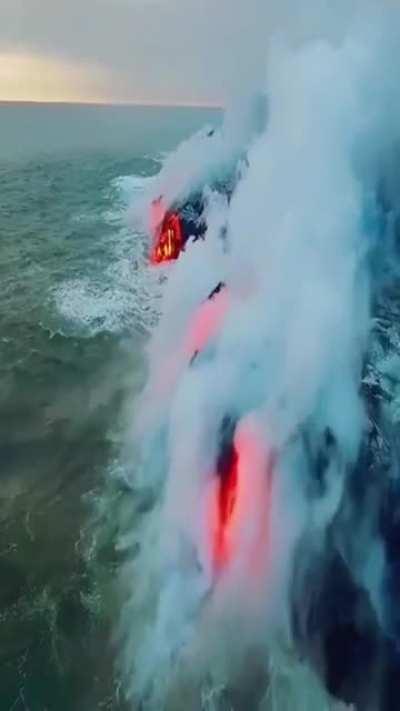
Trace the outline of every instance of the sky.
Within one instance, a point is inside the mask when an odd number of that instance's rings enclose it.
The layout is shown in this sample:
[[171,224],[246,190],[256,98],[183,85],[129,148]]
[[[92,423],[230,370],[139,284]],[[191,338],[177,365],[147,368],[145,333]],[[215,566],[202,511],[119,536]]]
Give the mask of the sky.
[[[351,12],[365,14],[365,6],[373,0],[229,0],[0,0],[0,100],[43,100],[127,102],[137,103],[226,105],[233,98],[247,94],[265,82],[268,39],[278,30],[294,38],[326,31],[335,33]],[[382,4],[396,3],[400,0],[380,0]]]
[[142,103],[223,105],[244,86],[249,87],[260,74],[264,55],[263,34],[260,30],[262,0],[249,0],[244,6],[231,0],[0,0],[0,100],[41,100],[135,102]]

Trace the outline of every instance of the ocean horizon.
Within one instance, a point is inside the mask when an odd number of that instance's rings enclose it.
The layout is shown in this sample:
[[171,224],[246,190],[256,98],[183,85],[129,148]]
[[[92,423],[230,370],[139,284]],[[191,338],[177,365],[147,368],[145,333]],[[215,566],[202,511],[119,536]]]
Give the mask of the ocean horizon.
[[40,102],[0,101],[0,162],[33,158],[39,155],[52,156],[90,151],[129,152],[139,156],[171,150],[181,139],[189,136],[206,124],[213,124],[220,121],[222,110],[216,107],[175,105],[100,103]]

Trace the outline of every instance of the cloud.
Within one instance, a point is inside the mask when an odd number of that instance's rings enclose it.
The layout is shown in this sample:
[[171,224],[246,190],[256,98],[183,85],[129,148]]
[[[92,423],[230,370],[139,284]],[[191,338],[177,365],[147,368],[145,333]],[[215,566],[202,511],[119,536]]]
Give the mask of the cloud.
[[21,0],[18,4],[12,0],[3,0],[0,9],[0,49],[51,59],[79,63],[86,72],[94,65],[103,67],[113,74],[107,90],[110,98],[142,99],[167,101],[182,100],[218,103],[240,90],[244,86],[259,80],[263,71],[261,59],[264,55],[264,29],[260,30],[260,18],[265,11],[260,0],[250,0],[244,9],[241,5],[232,13],[230,4],[224,0],[217,5],[209,0],[199,3],[192,0],[89,0],[84,3],[74,0],[68,3],[55,3],[48,0]]
[[[266,48],[269,36],[279,27],[294,38],[317,32],[321,24],[321,14],[329,14],[329,8],[304,12],[300,5],[284,0],[280,5],[262,0],[249,0],[245,3],[235,3],[234,13],[230,0],[202,0],[140,0],[73,0],[55,3],[50,0],[3,0],[0,9],[0,49],[16,51],[80,64],[85,71],[90,71],[91,66],[101,66],[112,74],[107,90],[110,99],[133,99],[219,103],[250,89],[264,81]],[[331,14],[330,23],[332,33],[340,29],[338,24],[347,12]]]

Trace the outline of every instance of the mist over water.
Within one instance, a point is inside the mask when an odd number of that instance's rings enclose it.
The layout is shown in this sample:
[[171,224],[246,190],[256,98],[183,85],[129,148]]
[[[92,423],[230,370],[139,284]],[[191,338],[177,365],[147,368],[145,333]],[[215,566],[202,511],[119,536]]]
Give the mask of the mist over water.
[[[143,708],[328,709],[352,703],[361,710],[398,708],[389,689],[397,642],[397,600],[390,587],[395,554],[391,553],[397,497],[392,499],[390,535],[381,522],[388,492],[397,480],[396,417],[388,405],[384,411],[368,386],[382,387],[382,358],[386,359],[392,343],[382,343],[374,327],[378,309],[395,309],[397,281],[398,168],[394,159],[400,140],[400,85],[393,69],[400,54],[400,17],[397,9],[372,3],[328,6],[317,2],[298,12],[306,31],[298,33],[290,14],[280,13],[279,31],[268,37],[266,57],[268,119],[265,128],[255,131],[250,121],[228,117],[221,131],[208,137],[200,133],[172,154],[131,215],[146,227],[146,208],[161,194],[169,207],[211,181],[230,164],[237,170],[237,184],[230,204],[209,187],[206,196],[208,229],[204,240],[192,241],[177,261],[167,268],[160,318],[148,348],[148,379],[137,407],[136,434],[142,457],[132,485],[152,494],[152,507],[134,525],[122,545],[136,550],[125,570],[127,598],[121,624],[125,644],[122,656],[129,696]],[[233,444],[237,457],[238,487],[223,560],[216,563],[214,540],[218,450],[225,422],[233,423]],[[205,303],[213,324],[206,340],[194,341],[189,335]],[[389,467],[383,460],[382,424],[392,448]],[[206,298],[220,281],[227,287],[209,303]],[[347,670],[341,669],[340,655],[351,644]]]

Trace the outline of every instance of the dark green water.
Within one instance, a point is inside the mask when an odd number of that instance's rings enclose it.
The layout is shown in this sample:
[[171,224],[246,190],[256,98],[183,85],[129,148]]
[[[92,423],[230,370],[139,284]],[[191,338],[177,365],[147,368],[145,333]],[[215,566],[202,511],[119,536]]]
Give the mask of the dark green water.
[[[126,138],[126,150],[66,150],[45,155],[33,150],[13,161],[9,156],[0,163],[0,654],[0,711],[89,711],[125,708],[115,668],[117,650],[111,641],[119,612],[118,579],[119,556],[115,544],[120,525],[119,513],[132,495],[124,482],[124,470],[132,464],[123,454],[135,395],[142,378],[142,346],[153,317],[143,244],[123,222],[127,203],[141,186],[142,178],[158,171],[157,162],[132,149]],[[10,116],[0,114],[2,143]],[[164,122],[159,114],[158,123],[160,133]],[[155,155],[159,146],[153,134]],[[181,135],[189,132],[182,122]]]

